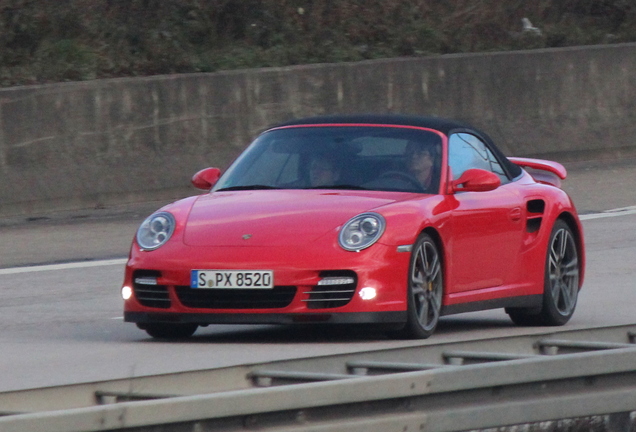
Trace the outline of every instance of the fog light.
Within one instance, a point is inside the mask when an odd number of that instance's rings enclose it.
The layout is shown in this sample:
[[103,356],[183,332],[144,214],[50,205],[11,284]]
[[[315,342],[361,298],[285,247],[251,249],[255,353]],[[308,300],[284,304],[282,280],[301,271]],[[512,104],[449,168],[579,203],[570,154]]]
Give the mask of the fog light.
[[157,278],[155,277],[137,277],[134,282],[137,284],[144,285],[157,285]]
[[130,286],[124,286],[123,288],[122,286],[121,292],[122,298],[125,300],[131,299],[133,292]]
[[377,294],[375,288],[369,287],[365,287],[361,289],[359,293],[360,297],[364,300],[370,300],[375,298]]
[[353,284],[355,281],[353,277],[326,277],[322,279],[318,282],[319,287],[320,286],[345,285],[349,284]]

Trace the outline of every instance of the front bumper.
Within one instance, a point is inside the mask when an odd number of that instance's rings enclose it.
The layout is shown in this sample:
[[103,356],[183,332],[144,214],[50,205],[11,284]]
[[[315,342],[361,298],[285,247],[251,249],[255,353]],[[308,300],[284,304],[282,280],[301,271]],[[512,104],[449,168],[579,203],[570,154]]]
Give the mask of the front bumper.
[[[296,250],[289,248],[182,248],[177,251],[171,251],[165,247],[149,253],[134,250],[127,265],[124,285],[132,289],[133,296],[124,302],[125,321],[140,323],[163,322],[210,324],[251,324],[336,323],[402,323],[406,321],[406,295],[409,254],[397,251],[395,246],[378,244],[360,253],[344,251],[331,245],[325,248],[311,248]],[[211,268],[222,269],[273,269],[275,290],[218,290],[190,289],[190,270]],[[318,286],[322,278],[352,276],[356,281],[350,286]],[[370,299],[360,293],[365,288],[375,292],[376,296]]]

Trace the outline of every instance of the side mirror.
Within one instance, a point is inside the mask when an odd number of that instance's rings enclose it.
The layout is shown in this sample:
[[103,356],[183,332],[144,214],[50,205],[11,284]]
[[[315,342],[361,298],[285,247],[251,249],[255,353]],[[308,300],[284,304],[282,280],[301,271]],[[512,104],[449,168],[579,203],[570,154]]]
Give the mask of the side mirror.
[[501,185],[501,180],[495,173],[481,169],[468,169],[456,180],[452,181],[452,191],[455,192],[465,191],[476,192],[482,192],[494,190]]
[[218,168],[206,168],[199,171],[192,177],[191,182],[194,187],[198,189],[209,191],[219,179],[222,171]]

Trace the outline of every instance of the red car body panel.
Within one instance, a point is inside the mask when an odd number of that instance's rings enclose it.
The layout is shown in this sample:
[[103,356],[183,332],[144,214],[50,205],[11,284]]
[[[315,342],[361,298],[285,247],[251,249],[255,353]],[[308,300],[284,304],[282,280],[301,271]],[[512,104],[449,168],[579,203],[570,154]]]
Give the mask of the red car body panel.
[[[438,194],[429,194],[389,191],[302,189],[219,191],[184,199],[160,209],[173,215],[177,224],[170,240],[156,250],[143,250],[133,241],[123,286],[134,287],[138,276],[151,275],[158,286],[165,287],[165,303],[142,302],[135,294],[124,302],[126,321],[143,322],[249,323],[323,321],[338,322],[337,316],[361,314],[360,322],[367,322],[371,314],[396,313],[382,318],[377,322],[402,322],[406,319],[407,299],[405,292],[409,273],[410,249],[420,233],[426,231],[438,239],[442,251],[445,287],[443,299],[443,314],[494,307],[525,305],[526,299],[538,300],[544,291],[545,264],[551,228],[559,217],[566,220],[575,234],[582,263],[579,282],[582,286],[585,259],[581,226],[574,206],[567,194],[556,186],[537,182],[526,171],[514,180],[488,192],[448,193],[451,181],[447,158],[448,139],[445,134],[435,131],[442,139],[442,167]],[[281,307],[199,307],[185,304],[179,292],[189,292],[190,272],[197,269],[274,270],[274,286],[297,287],[289,303]],[[370,211],[380,214],[386,221],[385,233],[371,247],[355,252],[344,250],[338,243],[338,232],[352,216]],[[310,308],[307,301],[324,273],[346,271],[356,275],[356,294],[345,304],[336,307]],[[513,162],[565,176],[558,163],[516,158]],[[377,295],[372,299],[363,299],[359,292],[364,287],[375,288]],[[391,124],[378,124],[386,129]]]

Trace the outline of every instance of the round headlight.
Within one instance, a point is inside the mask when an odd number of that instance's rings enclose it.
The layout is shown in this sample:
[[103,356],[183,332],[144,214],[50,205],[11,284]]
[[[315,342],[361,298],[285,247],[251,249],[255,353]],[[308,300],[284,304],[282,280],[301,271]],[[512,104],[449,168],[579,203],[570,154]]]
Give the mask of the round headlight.
[[170,213],[164,212],[159,212],[148,217],[141,225],[137,232],[137,242],[140,247],[145,250],[154,250],[161,246],[168,241],[174,231],[175,225],[175,219]]
[[358,251],[367,248],[376,242],[384,232],[385,224],[385,220],[381,215],[374,213],[363,213],[349,220],[341,229],[339,237],[339,243],[342,248],[349,251]]

